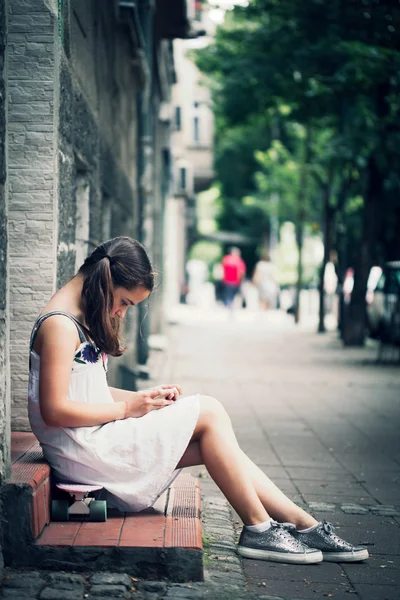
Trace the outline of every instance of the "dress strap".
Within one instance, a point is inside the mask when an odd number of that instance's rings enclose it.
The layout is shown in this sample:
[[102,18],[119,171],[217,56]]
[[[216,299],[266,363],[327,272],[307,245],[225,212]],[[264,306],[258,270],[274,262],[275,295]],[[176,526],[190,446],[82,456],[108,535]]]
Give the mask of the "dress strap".
[[66,312],[60,311],[51,311],[53,312],[46,313],[40,316],[37,320],[34,326],[31,334],[30,343],[30,351],[32,351],[35,340],[39,329],[42,323],[49,317],[55,315],[63,315],[67,317],[74,322],[78,330],[78,332],[81,343],[89,341],[87,335],[83,332],[86,328],[71,314]]

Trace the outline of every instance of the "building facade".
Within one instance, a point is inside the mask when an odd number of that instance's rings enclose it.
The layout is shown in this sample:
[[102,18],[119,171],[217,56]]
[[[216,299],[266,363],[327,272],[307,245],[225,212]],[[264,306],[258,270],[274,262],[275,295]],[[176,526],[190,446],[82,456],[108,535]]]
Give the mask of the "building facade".
[[[172,41],[177,36],[185,37],[190,31],[186,1],[174,0],[166,7],[164,2],[142,0],[134,3],[116,0],[5,0],[0,10],[0,249],[0,482],[8,477],[10,468],[10,430],[28,431],[27,402],[29,334],[37,315],[55,291],[73,276],[85,258],[98,243],[118,235],[128,235],[141,240],[148,250],[157,269],[162,269],[164,252],[164,212],[171,181],[170,101],[175,75]],[[119,361],[110,361],[110,384],[134,389],[138,365],[146,364],[148,339],[138,329],[144,315],[140,312],[129,315],[123,334],[129,350]],[[162,288],[158,299],[152,300],[147,329],[154,332],[162,327]]]
[[[157,270],[161,270],[164,262],[164,216],[171,185],[171,90],[176,78],[172,39],[192,35],[186,0],[141,0],[134,2],[119,0],[2,0],[0,8],[0,485],[8,479],[11,465],[10,454],[11,430],[28,431],[27,398],[30,330],[38,314],[54,292],[71,278],[95,245],[115,236],[127,235],[143,241]],[[110,361],[109,384],[135,390],[137,372],[146,365],[148,332],[159,332],[163,324],[162,285],[151,303],[148,319],[142,324],[145,308],[130,314],[125,323],[124,337],[129,350],[121,359]],[[0,544],[0,575],[3,564]]]
[[[10,404],[8,400],[10,395],[9,386],[8,333],[9,326],[8,303],[7,254],[8,250],[7,235],[7,221],[5,200],[6,192],[6,153],[5,149],[6,143],[6,109],[4,100],[6,92],[5,51],[7,35],[7,21],[4,3],[0,3],[0,10],[0,484],[9,475],[10,461],[10,447],[9,443],[10,435]],[[0,577],[2,577],[4,564],[2,551],[0,542]],[[2,539],[2,524],[0,519],[0,540]]]
[[214,125],[210,90],[191,56],[191,51],[208,44],[214,30],[214,24],[209,18],[210,6],[205,2],[197,0],[190,3],[189,10],[196,35],[190,39],[178,39],[174,41],[174,52],[177,83],[173,86],[172,95],[173,112],[172,117],[173,131],[172,135],[173,193],[168,199],[166,217],[166,270],[167,278],[166,283],[168,290],[167,298],[170,305],[179,302],[186,280],[185,268],[188,250],[195,240],[197,232],[196,213],[196,195],[209,187],[213,179],[213,145]]

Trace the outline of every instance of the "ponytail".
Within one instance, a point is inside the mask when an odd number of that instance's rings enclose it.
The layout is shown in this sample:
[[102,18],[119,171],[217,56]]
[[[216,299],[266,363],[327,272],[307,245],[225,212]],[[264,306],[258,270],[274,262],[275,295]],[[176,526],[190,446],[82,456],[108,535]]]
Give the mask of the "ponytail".
[[87,324],[92,338],[96,345],[103,351],[113,356],[121,356],[125,349],[121,347],[120,336],[120,319],[111,316],[114,300],[114,290],[117,286],[131,290],[140,285],[151,292],[154,287],[154,274],[150,260],[143,246],[138,242],[128,237],[119,237],[99,245],[85,261],[77,273],[84,275],[84,281],[81,295]]

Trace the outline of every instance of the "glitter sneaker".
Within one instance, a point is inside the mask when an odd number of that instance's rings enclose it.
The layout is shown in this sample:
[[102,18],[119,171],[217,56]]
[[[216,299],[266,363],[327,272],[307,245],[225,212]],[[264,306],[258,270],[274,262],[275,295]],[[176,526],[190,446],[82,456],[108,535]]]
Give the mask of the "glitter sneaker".
[[291,534],[284,526],[276,522],[272,522],[270,528],[264,532],[260,533],[250,531],[244,526],[240,536],[237,552],[243,557],[255,559],[286,563],[303,564],[319,563],[323,560],[321,551],[311,548],[295,538]]
[[335,526],[324,520],[318,524],[315,528],[308,532],[300,532],[292,525],[286,524],[287,529],[296,539],[309,546],[322,551],[323,561],[336,562],[354,562],[366,560],[369,556],[368,550],[361,546],[355,546],[338,537],[333,531]]

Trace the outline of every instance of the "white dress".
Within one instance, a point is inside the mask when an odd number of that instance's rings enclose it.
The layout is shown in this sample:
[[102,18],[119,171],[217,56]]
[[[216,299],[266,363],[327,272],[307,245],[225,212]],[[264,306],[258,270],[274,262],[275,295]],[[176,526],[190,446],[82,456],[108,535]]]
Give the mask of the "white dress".
[[[179,473],[176,467],[189,443],[198,419],[200,406],[198,395],[178,399],[174,404],[161,409],[152,411],[143,417],[113,421],[100,426],[80,427],[54,427],[46,425],[41,416],[39,402],[39,388],[40,358],[32,348],[37,331],[43,321],[50,313],[38,319],[32,333],[30,352],[30,369],[28,399],[28,411],[32,430],[40,442],[45,457],[50,464],[58,481],[97,485],[105,487],[109,505],[125,511],[139,511],[152,505]],[[92,342],[88,341],[77,321],[69,314],[61,313],[75,322],[82,342],[76,352],[71,367],[71,375],[67,400],[85,403],[114,403],[106,378],[107,358]]]

